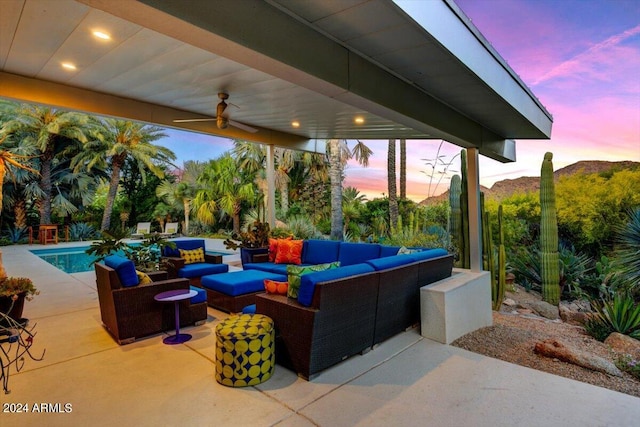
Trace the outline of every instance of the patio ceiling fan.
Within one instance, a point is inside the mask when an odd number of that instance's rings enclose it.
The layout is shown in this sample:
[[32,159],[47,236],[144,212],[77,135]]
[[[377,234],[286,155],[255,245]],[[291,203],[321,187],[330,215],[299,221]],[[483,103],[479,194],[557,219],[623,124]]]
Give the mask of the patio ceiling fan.
[[204,118],[182,119],[176,119],[172,121],[175,123],[202,122],[209,121],[216,121],[216,126],[220,129],[225,129],[230,125],[239,129],[252,133],[255,133],[259,130],[250,126],[233,120],[228,117],[228,114],[224,114],[229,104],[225,102],[229,97],[228,93],[221,92],[217,94],[220,101],[216,108],[216,118]]

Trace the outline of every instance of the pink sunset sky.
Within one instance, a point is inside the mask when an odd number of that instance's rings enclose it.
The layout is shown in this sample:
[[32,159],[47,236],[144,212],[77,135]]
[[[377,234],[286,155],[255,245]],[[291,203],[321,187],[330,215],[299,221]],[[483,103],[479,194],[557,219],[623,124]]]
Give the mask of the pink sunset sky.
[[[554,168],[558,169],[581,160],[640,161],[640,0],[454,0],[491,44],[528,86],[554,118],[551,140],[517,140],[517,162],[505,164],[480,156],[480,182],[489,188],[496,181],[523,176],[538,176],[544,152],[554,152]],[[437,168],[429,185],[433,170],[424,159],[436,158],[440,140],[407,141],[407,196],[417,202],[447,189],[451,173],[444,175],[440,187],[435,188],[444,167]],[[387,141],[365,141],[374,152],[368,168],[363,168],[351,161],[346,170],[345,186],[353,186],[370,199],[387,194]],[[212,159],[231,146],[230,141],[210,136],[171,131],[169,138],[159,142],[175,151],[179,160],[202,159],[205,152]],[[460,148],[445,142],[439,153],[447,163],[459,154]],[[458,155],[448,170],[460,171]],[[351,148],[356,141],[348,141]]]

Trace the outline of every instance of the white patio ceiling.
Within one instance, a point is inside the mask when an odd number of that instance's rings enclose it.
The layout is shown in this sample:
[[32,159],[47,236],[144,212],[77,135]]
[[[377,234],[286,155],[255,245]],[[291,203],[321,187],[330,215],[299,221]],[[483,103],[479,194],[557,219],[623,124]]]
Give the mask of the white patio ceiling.
[[[461,146],[478,148],[481,154],[503,161],[515,160],[514,139],[549,139],[553,118],[451,0],[416,2],[404,8],[419,7],[418,13],[430,17],[425,28],[391,0],[216,0],[212,1],[158,0],[0,0],[0,97],[35,102],[272,144],[316,151],[315,139],[414,139],[441,138]],[[213,122],[177,124],[172,119],[214,116],[218,92],[228,92],[233,106],[227,110],[232,119],[260,129],[254,135],[232,127],[220,131]],[[111,41],[101,41],[91,34],[95,29],[111,34]],[[66,62],[74,63],[77,69],[69,72],[60,65]],[[353,123],[356,116],[364,117],[364,124]],[[300,122],[300,128],[292,128],[292,121]]]

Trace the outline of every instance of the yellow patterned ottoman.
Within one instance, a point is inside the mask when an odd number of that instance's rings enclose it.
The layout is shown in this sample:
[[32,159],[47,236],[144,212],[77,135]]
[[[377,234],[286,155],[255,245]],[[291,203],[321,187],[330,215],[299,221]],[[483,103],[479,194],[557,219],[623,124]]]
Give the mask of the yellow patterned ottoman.
[[275,332],[272,318],[259,314],[243,314],[230,316],[216,326],[216,380],[221,384],[233,387],[241,387],[259,384],[265,381],[271,377],[275,368],[275,359],[274,344]]

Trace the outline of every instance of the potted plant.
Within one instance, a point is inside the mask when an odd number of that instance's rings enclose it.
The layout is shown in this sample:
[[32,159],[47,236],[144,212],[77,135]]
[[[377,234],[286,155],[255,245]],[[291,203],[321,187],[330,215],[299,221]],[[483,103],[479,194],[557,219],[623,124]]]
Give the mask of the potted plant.
[[254,254],[264,254],[268,253],[270,228],[268,223],[261,222],[260,220],[257,220],[247,227],[247,231],[239,233],[235,233],[229,238],[224,241],[225,248],[235,250],[240,248],[240,250],[242,265],[252,262]]
[[25,299],[29,301],[32,300],[34,296],[40,293],[35,287],[31,279],[24,277],[8,277],[0,280],[0,311],[18,322],[21,320],[24,306]]

